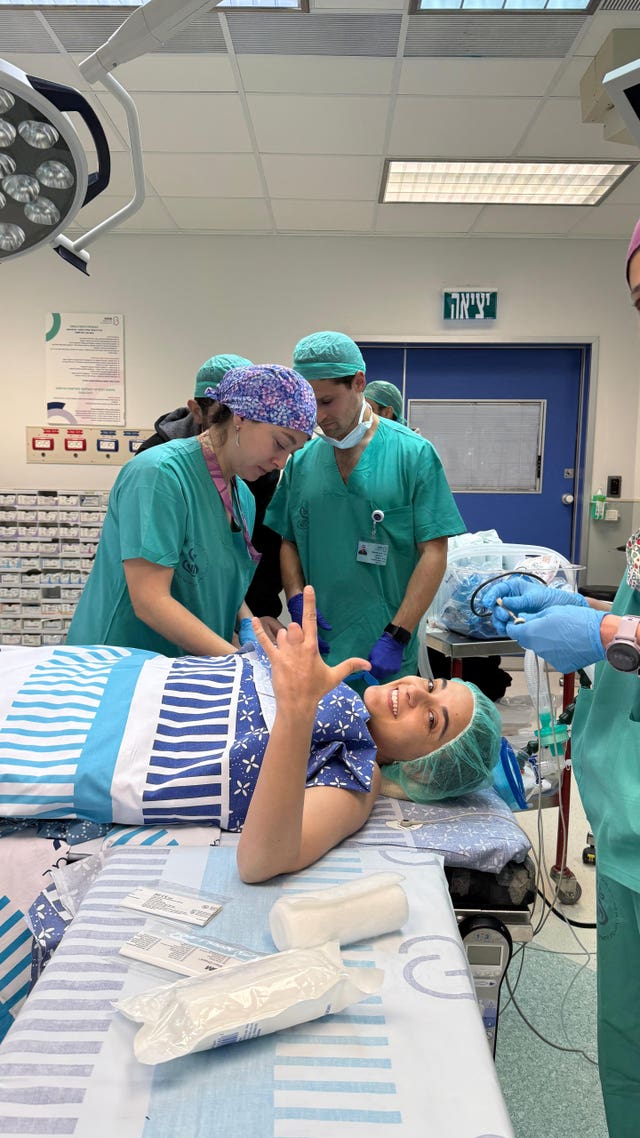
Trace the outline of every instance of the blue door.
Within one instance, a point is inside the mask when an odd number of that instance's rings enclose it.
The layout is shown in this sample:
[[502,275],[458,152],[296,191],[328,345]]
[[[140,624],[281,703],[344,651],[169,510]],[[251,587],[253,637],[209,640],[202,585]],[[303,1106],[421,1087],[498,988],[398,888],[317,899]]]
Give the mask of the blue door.
[[[406,411],[409,399],[518,401],[523,399],[544,401],[546,412],[542,452],[539,457],[541,477],[537,491],[524,493],[453,493],[468,530],[496,529],[504,542],[547,546],[575,561],[579,547],[579,505],[583,490],[584,437],[587,424],[582,409],[587,406],[590,354],[588,345],[531,345],[369,344],[360,344],[367,366],[367,380],[386,379],[396,384],[403,393]],[[478,455],[484,439],[477,438]]]

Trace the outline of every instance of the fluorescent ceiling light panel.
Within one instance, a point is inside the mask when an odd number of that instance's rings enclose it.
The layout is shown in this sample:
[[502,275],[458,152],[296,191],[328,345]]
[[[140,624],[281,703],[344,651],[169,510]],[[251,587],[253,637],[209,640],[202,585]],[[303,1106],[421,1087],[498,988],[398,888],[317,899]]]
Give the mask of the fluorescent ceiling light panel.
[[599,203],[637,163],[624,162],[462,161],[403,161],[389,160],[386,167],[381,201],[385,203],[457,203],[535,205],[594,205]]

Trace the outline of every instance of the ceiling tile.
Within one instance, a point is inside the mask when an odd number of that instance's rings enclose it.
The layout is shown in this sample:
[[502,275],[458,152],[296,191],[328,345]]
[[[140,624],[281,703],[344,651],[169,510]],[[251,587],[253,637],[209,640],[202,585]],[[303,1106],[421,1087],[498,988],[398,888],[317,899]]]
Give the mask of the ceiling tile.
[[117,78],[129,92],[151,91],[174,92],[216,92],[237,91],[237,85],[229,57],[216,53],[188,54],[155,53],[121,65],[117,68]]
[[245,55],[237,57],[244,88],[248,92],[271,93],[341,94],[364,95],[388,94],[391,89],[394,61],[386,59],[304,56]]
[[381,97],[360,98],[356,97],[285,96],[279,95],[248,95],[250,112],[259,146],[265,153],[344,154],[379,154],[383,144],[388,100]]
[[543,104],[531,128],[518,151],[518,156],[574,158],[596,157],[604,159],[611,158],[617,161],[638,158],[638,147],[604,141],[604,125],[596,123],[582,123],[580,99],[560,98],[551,98]]
[[638,204],[618,205],[607,202],[588,211],[572,229],[572,236],[579,236],[588,237],[592,236],[615,237],[628,240],[640,212]]
[[397,102],[389,148],[391,155],[398,158],[421,157],[473,157],[482,156],[499,157],[511,155],[535,111],[538,102],[532,98],[478,99],[472,100],[454,99],[418,98],[403,96]]
[[266,203],[255,199],[238,199],[188,198],[166,197],[163,202],[180,229],[202,232],[245,231],[265,231],[272,232],[273,228]]
[[425,95],[441,97],[469,97],[539,96],[545,93],[559,66],[559,60],[525,59],[489,59],[442,58],[438,59],[404,59],[402,63],[399,92],[404,95]]
[[559,72],[557,80],[552,86],[549,93],[556,97],[564,97],[579,98],[580,82],[592,60],[592,56],[581,55],[567,61]]
[[376,201],[378,197],[381,172],[381,161],[377,158],[337,156],[266,155],[263,160],[263,167],[271,197],[283,199],[334,199],[341,200]]
[[50,53],[19,54],[3,55],[7,60],[30,75],[55,81],[83,91],[90,87],[80,74],[71,57],[55,52]]
[[[125,151],[111,153],[111,173],[107,191],[110,196],[128,195],[131,199],[134,191],[134,176],[130,153]],[[146,193],[150,196],[157,196],[155,189],[147,177],[145,177]],[[147,163],[145,157],[145,175],[148,175]]]
[[523,236],[553,234],[561,235],[569,233],[573,227],[593,207],[565,206],[523,206],[491,205],[483,207],[473,228],[474,232],[499,235],[506,234]]
[[179,155],[151,153],[145,156],[145,172],[157,193],[164,196],[181,197],[202,197],[204,193],[212,197],[235,197],[250,198],[262,196],[262,188],[254,155],[204,154],[183,154]]
[[[246,152],[252,149],[239,97],[235,94],[161,93],[142,92],[136,95],[135,102],[139,114],[143,144],[146,150],[168,153]],[[128,137],[124,110],[113,96],[106,92],[98,97],[124,136]]]
[[[152,232],[175,232],[177,228],[158,197],[147,197],[137,212],[117,226],[112,232],[116,233],[120,231],[147,233]],[[75,239],[105,219],[113,215],[128,203],[129,198],[101,195],[79,212],[76,220],[78,224],[70,227],[64,231]],[[90,252],[94,246],[90,245]]]
[[371,232],[375,205],[371,202],[352,202],[286,201],[280,200],[273,203],[273,209],[278,231]]
[[441,204],[421,203],[403,204],[382,204],[378,206],[376,221],[376,233],[387,234],[405,234],[436,235],[469,232],[482,207],[471,204]]

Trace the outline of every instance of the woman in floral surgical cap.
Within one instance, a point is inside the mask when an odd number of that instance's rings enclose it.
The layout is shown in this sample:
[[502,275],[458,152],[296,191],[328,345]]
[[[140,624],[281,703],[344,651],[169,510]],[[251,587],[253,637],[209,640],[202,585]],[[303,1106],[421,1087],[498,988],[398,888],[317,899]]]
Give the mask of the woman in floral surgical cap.
[[[599,1070],[610,1138],[636,1138],[640,1131],[640,682],[640,529],[627,542],[627,568],[612,605],[525,582],[523,578],[507,579],[484,591],[483,602],[493,607],[493,618],[497,628],[565,673],[597,663],[593,688],[580,690],[572,727],[572,758],[582,800],[595,840],[597,863],[597,906],[598,1038]],[[640,220],[634,230],[627,253],[626,274],[633,304],[640,312]],[[524,623],[514,624],[513,614],[524,616]]]
[[241,643],[255,637],[245,595],[260,556],[251,543],[256,504],[243,479],[253,480],[272,470],[282,470],[290,454],[304,446],[316,424],[316,402],[311,386],[295,371],[275,365],[257,365],[228,370],[216,390],[204,394],[216,398],[207,429],[197,437],[173,440],[144,452],[122,468],[113,487],[94,564],[67,635],[69,644],[103,644],[145,649],[174,657],[186,654],[218,656],[234,651],[233,637],[236,630]]

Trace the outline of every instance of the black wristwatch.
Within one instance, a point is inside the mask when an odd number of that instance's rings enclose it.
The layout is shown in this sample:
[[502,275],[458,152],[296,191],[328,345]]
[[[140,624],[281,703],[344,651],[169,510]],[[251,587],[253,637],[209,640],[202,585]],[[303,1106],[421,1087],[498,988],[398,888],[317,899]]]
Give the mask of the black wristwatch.
[[640,649],[636,640],[637,629],[640,624],[640,617],[627,615],[621,618],[616,632],[605,651],[607,662],[614,668],[623,672],[640,672]]
[[409,642],[411,638],[411,633],[403,627],[390,623],[385,627],[384,632],[391,636],[395,640],[405,647]]

